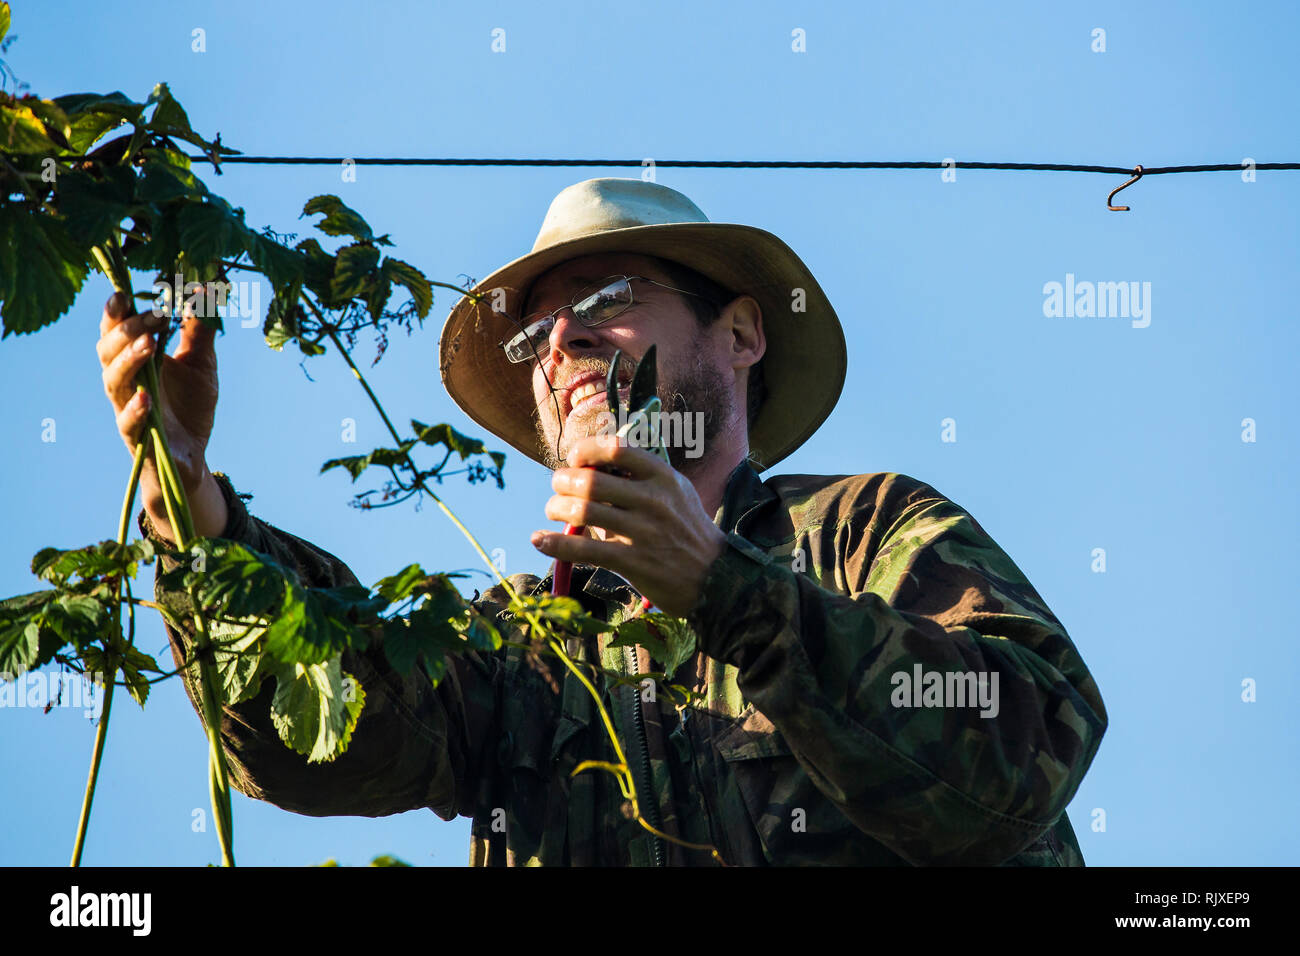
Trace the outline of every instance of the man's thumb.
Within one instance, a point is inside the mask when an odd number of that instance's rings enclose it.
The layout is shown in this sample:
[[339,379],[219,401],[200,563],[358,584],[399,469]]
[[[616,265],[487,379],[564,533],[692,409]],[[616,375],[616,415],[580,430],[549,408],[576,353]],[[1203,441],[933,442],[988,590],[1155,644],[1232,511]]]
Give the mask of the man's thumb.
[[179,331],[179,343],[173,358],[180,360],[188,356],[208,358],[214,353],[213,343],[216,332],[215,327],[192,315],[187,315],[182,321]]

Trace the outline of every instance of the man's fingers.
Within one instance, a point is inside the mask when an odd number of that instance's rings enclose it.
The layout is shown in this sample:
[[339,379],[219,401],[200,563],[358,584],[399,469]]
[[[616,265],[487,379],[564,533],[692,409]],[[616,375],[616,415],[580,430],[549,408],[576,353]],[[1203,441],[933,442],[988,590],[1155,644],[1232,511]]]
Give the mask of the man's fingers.
[[594,467],[602,465],[610,465],[630,473],[631,477],[641,479],[664,473],[668,466],[659,458],[648,451],[627,444],[615,435],[598,435],[586,438],[576,443],[570,453],[567,464],[571,467]]
[[551,557],[575,563],[589,564],[618,572],[609,562],[612,556],[617,555],[617,551],[613,550],[623,546],[611,542],[601,541],[582,535],[567,535],[557,532],[535,531],[529,540],[541,552]]
[[624,508],[636,506],[646,498],[647,490],[639,485],[635,480],[603,472],[593,468],[564,468],[554,471],[552,479],[552,488],[557,494],[586,498]]
[[112,326],[130,314],[130,303],[128,297],[120,292],[115,292],[107,301],[104,309],[100,327],[101,337],[105,335]]
[[144,426],[148,416],[149,402],[147,393],[139,390],[116,415],[116,422],[119,431],[127,445],[129,451],[134,453],[135,447],[141,439]]
[[129,401],[135,389],[135,377],[154,350],[155,344],[152,335],[141,335],[136,338],[130,347],[122,349],[104,369],[102,376],[106,392],[115,409],[121,410]]
[[96,351],[102,365],[109,365],[123,349],[128,347],[143,334],[155,332],[161,329],[166,321],[165,317],[155,316],[150,311],[113,322],[97,342]]
[[589,500],[558,495],[548,500],[544,510],[547,518],[577,526],[589,526],[603,529],[609,532],[630,536],[644,521],[638,513]]

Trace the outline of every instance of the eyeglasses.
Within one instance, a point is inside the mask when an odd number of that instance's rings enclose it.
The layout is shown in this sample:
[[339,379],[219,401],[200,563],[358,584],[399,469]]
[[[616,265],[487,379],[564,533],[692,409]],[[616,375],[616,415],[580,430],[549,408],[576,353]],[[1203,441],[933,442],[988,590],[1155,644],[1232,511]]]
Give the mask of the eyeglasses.
[[535,358],[540,362],[550,351],[549,337],[559,312],[571,307],[576,319],[586,328],[596,327],[618,316],[636,304],[630,283],[634,280],[645,281],[668,290],[709,300],[700,294],[675,288],[645,277],[631,276],[610,276],[577,292],[570,303],[547,313],[534,313],[520,323],[522,330],[514,336],[499,343],[511,363],[521,363]]

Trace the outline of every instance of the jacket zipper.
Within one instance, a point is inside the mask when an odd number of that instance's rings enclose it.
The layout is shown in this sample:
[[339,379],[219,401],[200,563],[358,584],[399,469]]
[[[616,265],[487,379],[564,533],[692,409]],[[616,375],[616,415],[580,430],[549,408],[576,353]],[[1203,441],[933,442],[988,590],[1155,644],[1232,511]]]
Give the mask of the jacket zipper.
[[[629,689],[632,693],[632,716],[640,749],[640,761],[645,781],[645,817],[657,829],[662,830],[657,802],[654,798],[651,763],[648,753],[648,743],[645,731],[641,695],[638,685],[630,684]],[[649,833],[655,866],[665,866],[663,840]],[[628,676],[636,673],[637,664],[635,647],[626,647],[624,656]]]

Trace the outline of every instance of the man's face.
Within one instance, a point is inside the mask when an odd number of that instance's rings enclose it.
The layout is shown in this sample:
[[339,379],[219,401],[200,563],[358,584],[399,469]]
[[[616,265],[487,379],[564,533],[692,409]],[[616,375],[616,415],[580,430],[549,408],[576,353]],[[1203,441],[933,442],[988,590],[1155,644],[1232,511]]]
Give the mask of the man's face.
[[[532,386],[537,409],[536,423],[547,467],[562,468],[575,440],[605,431],[609,419],[604,383],[614,351],[621,349],[619,400],[625,403],[634,365],[652,344],[657,346],[658,393],[666,412],[703,413],[701,442],[705,451],[732,413],[734,372],[723,360],[728,352],[721,336],[701,328],[686,296],[635,278],[631,283],[634,305],[616,317],[592,329],[581,325],[569,307],[558,312],[549,340],[550,349],[540,362],[532,361]],[[610,276],[638,276],[675,286],[651,258],[636,255],[607,254],[570,260],[542,275],[531,287],[523,312],[524,317],[570,305],[575,293]],[[690,467],[685,448],[669,448],[670,458],[679,471]]]

